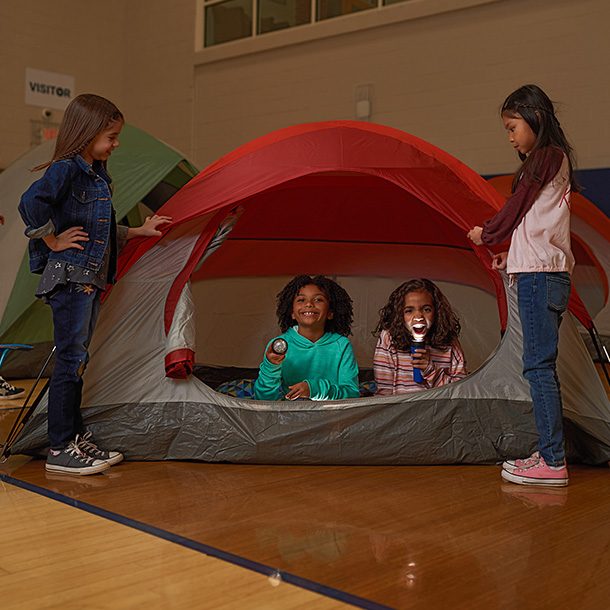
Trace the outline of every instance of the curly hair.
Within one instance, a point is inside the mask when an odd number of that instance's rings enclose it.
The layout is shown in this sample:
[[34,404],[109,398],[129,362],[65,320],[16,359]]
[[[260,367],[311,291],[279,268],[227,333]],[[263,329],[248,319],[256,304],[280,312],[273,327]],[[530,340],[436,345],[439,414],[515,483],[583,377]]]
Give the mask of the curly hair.
[[411,348],[412,336],[404,321],[404,307],[405,297],[409,292],[423,291],[428,292],[433,300],[435,311],[434,321],[426,339],[427,343],[436,348],[445,348],[452,344],[459,336],[461,328],[458,316],[454,312],[448,300],[436,285],[428,279],[421,278],[411,280],[402,284],[392,292],[386,304],[380,311],[380,320],[373,334],[377,336],[385,329],[389,332],[393,346],[398,350],[407,351]]
[[277,296],[277,315],[280,328],[282,332],[286,332],[294,323],[292,316],[294,300],[301,288],[308,285],[314,285],[320,289],[329,300],[329,311],[333,313],[333,318],[325,321],[325,332],[332,332],[346,336],[351,335],[351,327],[353,320],[353,307],[352,300],[346,290],[333,280],[321,275],[314,276],[300,275],[292,279]]

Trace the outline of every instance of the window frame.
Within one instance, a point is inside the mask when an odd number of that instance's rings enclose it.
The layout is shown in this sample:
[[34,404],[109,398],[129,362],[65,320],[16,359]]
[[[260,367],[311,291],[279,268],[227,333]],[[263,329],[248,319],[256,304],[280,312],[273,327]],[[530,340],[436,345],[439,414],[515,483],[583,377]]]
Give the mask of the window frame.
[[372,8],[317,21],[317,0],[311,0],[311,22],[258,34],[259,0],[251,0],[253,9],[252,32],[249,36],[205,47],[205,7],[223,3],[228,0],[196,0],[195,41],[195,65],[204,64],[258,52],[382,26],[475,7],[483,5],[507,1],[507,0],[407,0],[386,5],[380,0]]

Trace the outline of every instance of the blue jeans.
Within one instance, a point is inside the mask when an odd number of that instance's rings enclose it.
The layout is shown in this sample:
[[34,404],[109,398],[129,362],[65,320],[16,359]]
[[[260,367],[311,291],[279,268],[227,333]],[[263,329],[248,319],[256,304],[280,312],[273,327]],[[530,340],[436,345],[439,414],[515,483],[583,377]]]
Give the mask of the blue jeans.
[[52,309],[54,329],[54,340],[56,348],[56,358],[54,370],[50,380],[48,406],[48,430],[50,445],[52,449],[62,449],[83,430],[83,422],[80,408],[82,397],[82,376],[89,358],[88,348],[98,316],[100,301],[99,290],[92,285],[69,283],[58,288],[47,298]]
[[559,381],[556,370],[556,363],[558,348],[559,327],[562,315],[567,308],[571,285],[569,274],[564,272],[517,273],[517,280],[519,311],[523,333],[523,374],[529,383],[535,421],[539,437],[539,451],[548,465],[555,466],[563,464],[565,457],[563,442],[562,405]]

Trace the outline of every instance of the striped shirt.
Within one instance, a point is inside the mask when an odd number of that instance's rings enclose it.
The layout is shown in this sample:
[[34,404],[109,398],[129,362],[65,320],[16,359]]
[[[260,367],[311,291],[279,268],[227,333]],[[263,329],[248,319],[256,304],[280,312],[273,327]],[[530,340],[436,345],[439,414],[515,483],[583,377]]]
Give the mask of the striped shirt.
[[446,349],[439,349],[431,346],[427,346],[430,356],[430,362],[428,366],[422,373],[424,380],[424,384],[419,384],[414,381],[412,361],[410,352],[397,350],[391,343],[391,338],[388,330],[382,330],[375,349],[373,365],[378,395],[392,395],[419,391],[429,388],[442,386],[460,379],[467,375],[465,359],[462,349],[458,341]]

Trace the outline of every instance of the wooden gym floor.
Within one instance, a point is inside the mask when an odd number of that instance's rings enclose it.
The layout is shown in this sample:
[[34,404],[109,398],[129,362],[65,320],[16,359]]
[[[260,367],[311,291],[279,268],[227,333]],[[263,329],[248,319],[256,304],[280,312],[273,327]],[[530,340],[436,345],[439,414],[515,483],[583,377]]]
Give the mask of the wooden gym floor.
[[[81,478],[44,473],[44,462],[16,456],[0,467],[0,513],[4,517],[0,535],[0,603],[2,608],[337,608],[344,607],[426,609],[523,609],[532,608],[602,610],[610,606],[610,469],[572,465],[570,486],[562,489],[526,488],[501,482],[498,466],[389,467],[260,466],[177,462],[128,462],[113,467],[107,473]],[[0,438],[6,435],[7,412],[15,409],[0,405]]]

